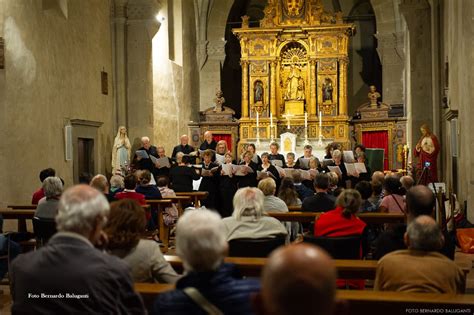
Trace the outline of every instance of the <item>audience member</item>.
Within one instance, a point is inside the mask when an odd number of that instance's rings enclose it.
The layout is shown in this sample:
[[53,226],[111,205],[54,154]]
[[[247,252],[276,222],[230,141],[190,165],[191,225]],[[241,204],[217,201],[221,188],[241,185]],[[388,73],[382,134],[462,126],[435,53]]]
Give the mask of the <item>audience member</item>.
[[303,184],[302,181],[301,174],[297,172],[296,172],[292,174],[292,177],[294,182],[294,186],[300,200],[301,201],[306,199],[306,198],[314,195],[314,191],[310,189]]
[[367,181],[361,181],[356,184],[355,189],[360,193],[362,200],[361,206],[360,208],[360,212],[375,212],[378,210],[374,204],[369,201],[369,199],[372,195],[372,189],[371,184]]
[[[284,201],[284,203],[288,206],[300,206],[303,204],[302,203],[295,188],[294,182],[292,177],[286,177],[282,180],[278,194],[278,198]],[[266,207],[263,208],[267,209]]]
[[145,196],[142,194],[135,191],[137,184],[137,178],[135,174],[130,174],[125,177],[124,182],[124,187],[125,187],[123,191],[115,194],[115,198],[119,200],[124,199],[131,199],[136,200],[142,205],[146,205]]
[[336,314],[337,305],[336,298],[336,282],[337,272],[331,257],[323,250],[318,247],[308,244],[294,244],[275,250],[270,256],[262,272],[262,284],[261,291],[253,297],[253,304],[258,315],[279,315],[308,314],[329,315]]
[[264,199],[263,210],[266,212],[289,212],[287,205],[283,200],[275,196],[276,190],[276,185],[275,181],[271,178],[267,178],[260,181],[257,187],[262,191],[264,195]]
[[443,237],[440,229],[434,219],[425,215],[421,215],[412,221],[408,226],[405,236],[405,243],[409,249],[395,251],[384,256],[378,263],[374,288],[375,290],[386,291],[441,293],[462,294],[465,290],[465,279],[463,271],[453,262],[438,252],[443,245]]
[[148,170],[144,170],[140,172],[139,179],[139,183],[137,187],[136,188],[136,192],[144,195],[146,200],[147,199],[162,199],[161,193],[160,192],[156,185],[155,185],[151,183],[152,177],[153,176]]
[[178,220],[176,235],[176,250],[178,255],[182,260],[186,275],[176,283],[176,290],[160,294],[154,303],[154,314],[166,314],[183,315],[192,314],[196,315],[209,314],[209,310],[204,310],[202,305],[210,303],[215,314],[253,314],[250,302],[251,295],[261,289],[258,280],[252,279],[243,279],[238,275],[238,271],[234,265],[223,263],[228,250],[223,222],[217,214],[208,210],[189,210]]
[[119,192],[123,191],[124,187],[124,177],[123,177],[120,175],[113,175],[110,179],[110,189],[109,193],[111,196],[111,197],[115,198],[115,194]]
[[414,180],[411,176],[405,175],[400,178],[400,181],[406,193],[411,187],[415,186],[414,185]]
[[[169,181],[167,177],[163,176],[158,178],[157,183],[158,188],[163,198],[173,197],[177,197],[174,191],[168,187],[169,183]],[[178,210],[174,204],[170,207],[166,207],[163,213],[163,217],[164,223],[168,226],[175,224],[177,219],[178,219]]]
[[165,259],[161,252],[159,244],[152,240],[147,240],[142,238],[145,232],[146,223],[145,212],[143,208],[139,205],[137,201],[130,199],[125,199],[112,203],[108,220],[104,230],[107,234],[109,240],[107,248],[110,253],[122,259],[131,267],[131,271],[134,282],[150,282],[175,283],[179,277],[170,265]]
[[325,173],[318,173],[314,181],[314,185],[316,192],[314,195],[303,200],[302,207],[302,211],[311,212],[323,212],[328,211],[334,209],[335,205],[335,197],[328,193],[329,185],[329,176]]
[[286,236],[287,232],[284,226],[277,219],[263,215],[264,197],[262,191],[256,188],[247,187],[238,190],[233,199],[234,210],[232,216],[222,220],[224,224],[228,241],[233,239],[248,238],[263,238],[276,237],[280,235]]
[[[52,168],[49,168],[42,170],[39,175],[39,177],[42,184],[44,180],[49,177],[54,177],[55,175],[55,170]],[[44,192],[43,187],[40,188],[34,192],[31,203],[34,204],[38,204],[39,200],[41,200],[44,196]]]
[[35,216],[44,219],[54,219],[57,213],[59,204],[59,199],[63,191],[63,185],[59,177],[47,177],[43,182],[43,189],[45,197],[45,200],[39,203],[37,207],[35,212]]
[[384,196],[381,203],[379,208],[380,212],[401,213],[405,214],[406,210],[405,201],[403,197],[403,191],[402,186],[400,181],[397,177],[392,175],[388,175],[385,179],[383,184],[384,188]]
[[60,200],[58,214],[56,218],[58,232],[49,241],[47,245],[37,250],[19,256],[12,262],[11,271],[11,281],[13,304],[11,313],[62,314],[141,314],[145,312],[140,296],[134,292],[133,283],[128,265],[116,257],[105,254],[93,247],[104,242],[104,233],[102,229],[106,222],[109,211],[109,204],[103,194],[93,188],[86,185],[79,185],[70,188],[64,192]]
[[[432,216],[434,209],[436,200],[432,191],[427,187],[423,185],[415,185],[407,192],[406,197],[407,224],[411,222],[417,217],[421,215],[425,215]],[[404,236],[407,227],[406,224],[399,224],[384,232],[379,236],[375,244],[375,249],[373,254],[375,259],[379,259],[390,252],[401,249],[406,249],[406,246],[404,242]],[[450,259],[454,260],[455,245],[451,238],[447,237],[446,236],[444,244],[440,251],[444,255]]]
[[112,202],[116,200],[112,194],[110,194],[109,185],[107,178],[103,175],[101,174],[97,174],[99,175],[94,176],[90,182],[89,185],[94,188],[102,192],[109,202]]
[[371,180],[373,182],[379,181],[377,182],[383,183],[385,178],[385,176],[383,172],[379,171],[375,171],[372,175]]
[[383,197],[383,182],[378,181],[376,180],[377,181],[372,181],[370,182],[372,190],[372,194],[370,198],[367,200],[373,204],[374,204],[375,208],[378,210]]

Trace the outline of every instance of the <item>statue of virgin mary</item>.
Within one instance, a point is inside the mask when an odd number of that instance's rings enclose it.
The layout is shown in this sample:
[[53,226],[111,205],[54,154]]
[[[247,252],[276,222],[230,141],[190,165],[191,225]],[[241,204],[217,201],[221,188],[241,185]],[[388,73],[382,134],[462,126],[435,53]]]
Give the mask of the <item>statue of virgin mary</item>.
[[122,168],[129,165],[130,159],[131,145],[128,137],[126,128],[124,126],[120,126],[114,141],[113,149],[112,154],[112,161],[113,175],[117,172],[121,172]]

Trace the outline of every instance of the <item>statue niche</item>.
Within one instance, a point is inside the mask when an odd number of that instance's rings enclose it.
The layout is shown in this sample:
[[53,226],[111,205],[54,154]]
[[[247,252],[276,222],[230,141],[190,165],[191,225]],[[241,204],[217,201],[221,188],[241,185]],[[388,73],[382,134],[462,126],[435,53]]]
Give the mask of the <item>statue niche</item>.
[[280,94],[285,105],[285,114],[304,115],[305,101],[307,99],[306,90],[308,75],[308,61],[307,52],[304,46],[297,42],[289,42],[281,49],[280,84]]

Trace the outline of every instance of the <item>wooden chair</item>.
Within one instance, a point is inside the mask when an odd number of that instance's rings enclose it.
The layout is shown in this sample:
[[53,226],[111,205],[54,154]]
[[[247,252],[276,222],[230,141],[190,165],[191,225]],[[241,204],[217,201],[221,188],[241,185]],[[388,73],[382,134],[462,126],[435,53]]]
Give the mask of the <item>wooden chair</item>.
[[57,232],[56,225],[56,223],[54,219],[48,219],[36,217],[34,217],[33,220],[33,229],[35,236],[37,244],[37,247],[40,247],[46,244],[51,237]]
[[318,237],[307,235],[309,236],[304,236],[304,242],[311,243],[320,247],[324,249],[335,259],[360,259],[360,252],[361,238],[359,235],[339,237]]
[[200,200],[206,199],[209,193],[206,191],[194,191],[192,192],[176,192],[176,195],[179,196],[188,196],[192,198],[194,203],[194,207],[198,208],[199,207],[201,206]]
[[236,239],[229,241],[229,257],[267,257],[274,250],[280,246],[285,245],[286,236],[280,236],[273,238],[268,238],[252,239],[248,238]]

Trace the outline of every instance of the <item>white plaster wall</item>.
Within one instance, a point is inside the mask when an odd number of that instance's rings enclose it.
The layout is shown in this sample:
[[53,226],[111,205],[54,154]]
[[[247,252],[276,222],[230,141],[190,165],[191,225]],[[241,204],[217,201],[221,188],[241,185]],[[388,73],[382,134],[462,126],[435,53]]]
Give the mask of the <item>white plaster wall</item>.
[[[0,201],[10,203],[29,203],[33,191],[40,185],[38,177],[39,170],[52,166],[68,185],[72,185],[72,162],[64,162],[64,144],[63,129],[66,119],[81,119],[99,121],[105,123],[99,130],[99,141],[98,148],[101,153],[98,170],[103,173],[110,165],[110,148],[113,136],[112,123],[111,52],[109,16],[109,1],[96,1],[92,0],[72,1],[67,2],[68,18],[64,17],[59,10],[43,10],[41,1],[2,0],[1,27],[6,44],[6,63],[5,70],[0,70],[0,102],[2,145],[0,149],[0,162],[3,168],[0,185]],[[101,94],[101,82],[100,73],[103,69],[109,73],[109,96]]]

